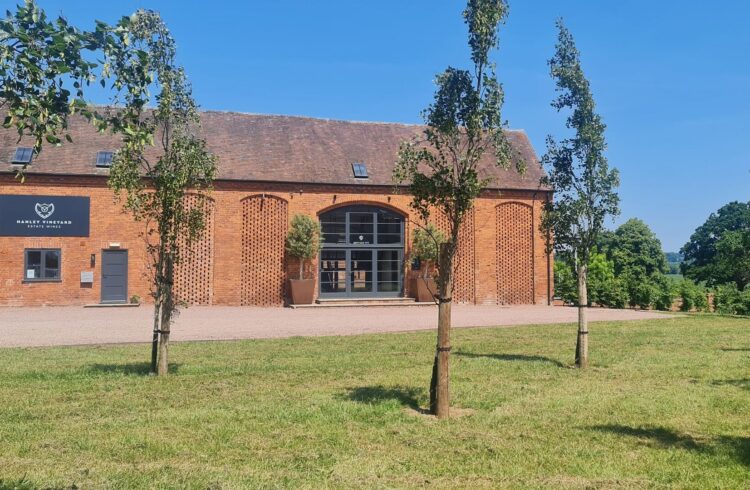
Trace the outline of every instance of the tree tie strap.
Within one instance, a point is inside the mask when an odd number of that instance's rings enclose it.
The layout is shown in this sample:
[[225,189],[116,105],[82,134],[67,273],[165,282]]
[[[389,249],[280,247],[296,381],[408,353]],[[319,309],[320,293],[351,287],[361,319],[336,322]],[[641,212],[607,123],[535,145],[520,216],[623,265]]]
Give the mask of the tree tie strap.
[[159,334],[168,334],[171,332],[169,331],[154,329],[153,332]]
[[452,350],[452,346],[447,346],[449,347],[437,347],[437,351],[440,352],[449,352]]
[[587,335],[590,333],[587,331],[579,331],[579,335]]
[[450,303],[452,302],[452,298],[438,298],[439,303]]

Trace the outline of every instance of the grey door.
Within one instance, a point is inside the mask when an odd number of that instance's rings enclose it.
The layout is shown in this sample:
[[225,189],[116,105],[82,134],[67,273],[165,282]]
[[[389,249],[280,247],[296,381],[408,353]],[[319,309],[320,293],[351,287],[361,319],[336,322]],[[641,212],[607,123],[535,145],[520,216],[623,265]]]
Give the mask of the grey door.
[[127,285],[128,263],[128,256],[126,250],[102,250],[102,257],[101,303],[123,303],[127,302]]

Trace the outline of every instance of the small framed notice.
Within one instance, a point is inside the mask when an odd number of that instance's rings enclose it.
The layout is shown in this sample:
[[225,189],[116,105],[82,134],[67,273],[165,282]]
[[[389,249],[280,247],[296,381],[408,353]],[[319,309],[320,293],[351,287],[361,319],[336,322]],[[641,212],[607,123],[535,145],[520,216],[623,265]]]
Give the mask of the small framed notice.
[[35,277],[35,270],[33,269],[27,269],[26,274],[26,278],[29,279],[34,279]]
[[80,282],[83,283],[93,283],[94,279],[94,275],[93,271],[82,271],[80,274]]

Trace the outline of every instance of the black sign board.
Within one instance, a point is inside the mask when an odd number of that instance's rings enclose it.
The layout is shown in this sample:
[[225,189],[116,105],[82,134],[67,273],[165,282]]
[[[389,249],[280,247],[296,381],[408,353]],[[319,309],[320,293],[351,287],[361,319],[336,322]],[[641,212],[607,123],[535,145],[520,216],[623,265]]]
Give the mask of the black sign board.
[[90,197],[19,195],[0,195],[0,236],[16,236],[55,237],[68,236],[85,237],[89,236],[90,218]]

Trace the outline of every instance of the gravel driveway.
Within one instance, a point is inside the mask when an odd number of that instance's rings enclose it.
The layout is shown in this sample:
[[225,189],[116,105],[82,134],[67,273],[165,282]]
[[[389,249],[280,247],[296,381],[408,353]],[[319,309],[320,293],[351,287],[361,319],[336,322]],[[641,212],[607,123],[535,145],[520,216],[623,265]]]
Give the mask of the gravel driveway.
[[[300,336],[353,335],[368,333],[435,329],[437,317],[436,306],[317,308],[295,309],[291,308],[213,307],[191,307],[182,311],[174,324],[172,339],[176,341],[269,338]],[[152,307],[144,305],[136,308],[31,307],[21,308],[0,308],[0,347],[43,346],[145,342],[150,340]],[[509,307],[456,305],[453,309],[453,322],[456,327],[505,326],[529,324],[568,323],[576,321],[576,309],[567,307],[529,306]],[[589,318],[593,321],[653,319],[670,317],[662,313],[625,310],[591,309]]]

